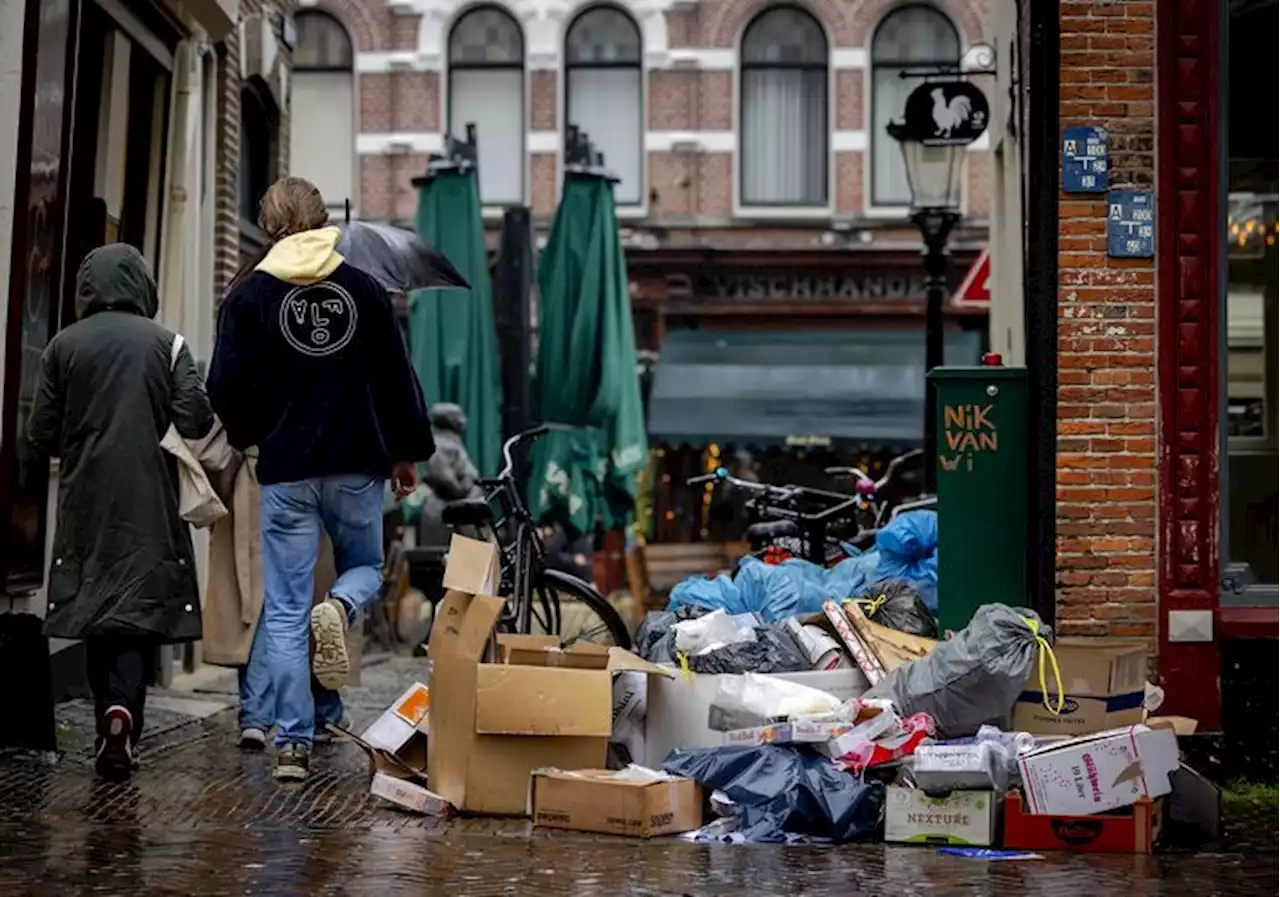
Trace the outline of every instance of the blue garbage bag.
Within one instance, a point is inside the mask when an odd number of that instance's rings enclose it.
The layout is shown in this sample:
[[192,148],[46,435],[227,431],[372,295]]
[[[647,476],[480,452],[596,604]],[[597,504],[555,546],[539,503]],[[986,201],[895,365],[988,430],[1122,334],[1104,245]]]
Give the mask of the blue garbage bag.
[[787,843],[789,835],[803,835],[845,842],[875,835],[886,801],[883,783],[863,781],[837,769],[830,760],[803,748],[774,745],[734,746],[688,750],[674,749],[663,762],[665,772],[694,779],[708,792],[721,790],[736,805],[741,833],[747,841],[762,843]]
[[756,612],[766,622],[775,622],[795,616],[805,616],[821,612],[823,603],[829,600],[839,602],[857,594],[865,586],[876,579],[881,555],[872,552],[844,560],[829,570],[802,559],[790,559],[778,565],[768,564],[754,557],[743,558],[734,579],[722,574],[714,579],[691,577],[676,585],[671,591],[667,611],[674,611],[682,607],[700,607],[708,610],[723,609],[730,614]]
[[937,560],[938,528],[937,513],[931,510],[917,510],[907,512],[895,518],[877,533],[875,543],[880,557],[874,579],[902,579],[908,581],[919,593],[922,600],[932,613],[936,614],[938,609],[937,588],[938,575]]

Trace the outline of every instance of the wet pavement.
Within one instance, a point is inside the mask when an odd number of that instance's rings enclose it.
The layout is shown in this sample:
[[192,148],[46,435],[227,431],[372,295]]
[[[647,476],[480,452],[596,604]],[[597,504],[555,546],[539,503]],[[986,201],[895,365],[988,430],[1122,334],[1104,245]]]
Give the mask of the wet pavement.
[[[1037,894],[1228,895],[1276,894],[1277,845],[1251,852],[1146,857],[1048,854],[1040,861],[988,863],[940,855],[929,849],[873,845],[832,847],[703,846],[674,841],[646,842],[534,830],[523,820],[457,820],[447,823],[405,814],[367,795],[367,768],[359,749],[342,743],[316,749],[312,777],[303,787],[281,788],[271,778],[270,756],[243,755],[235,749],[234,695],[216,692],[161,695],[149,711],[142,770],[129,785],[96,783],[88,757],[87,706],[77,701],[58,708],[67,751],[59,762],[29,758],[0,760],[0,895],[149,894],[216,895],[339,894],[575,895],[868,895]],[[362,686],[351,690],[347,705],[358,729],[369,721],[410,682],[419,668],[413,661],[397,659],[367,668]]]

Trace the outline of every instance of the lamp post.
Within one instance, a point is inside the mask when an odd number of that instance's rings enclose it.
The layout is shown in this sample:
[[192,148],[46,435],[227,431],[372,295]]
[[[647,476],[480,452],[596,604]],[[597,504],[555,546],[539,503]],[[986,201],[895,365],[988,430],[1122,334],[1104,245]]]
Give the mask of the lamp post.
[[[964,105],[967,119],[943,137],[935,110],[941,103],[946,109],[957,108],[936,84],[925,84],[912,93],[903,118],[889,123],[887,131],[900,145],[912,198],[910,219],[919,229],[922,237],[927,289],[925,325],[926,329],[925,364],[926,373],[944,363],[944,334],[943,311],[947,289],[948,242],[950,234],[960,217],[961,168],[966,144],[975,139],[973,118],[982,117],[981,127],[985,128],[985,108],[979,109],[972,99]],[[924,488],[927,494],[936,494],[937,419],[936,394],[926,381],[924,411]],[[922,114],[917,95],[926,100]],[[970,87],[964,82],[951,82],[962,87]]]

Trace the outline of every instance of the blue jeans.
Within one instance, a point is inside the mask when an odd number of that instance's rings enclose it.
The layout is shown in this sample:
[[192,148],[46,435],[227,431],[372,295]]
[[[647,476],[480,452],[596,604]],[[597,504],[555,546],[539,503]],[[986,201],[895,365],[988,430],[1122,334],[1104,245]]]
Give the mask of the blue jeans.
[[[275,705],[270,670],[265,646],[264,627],[260,625],[256,628],[250,651],[248,663],[238,671],[240,703],[239,729],[256,728],[266,732],[274,725]],[[311,687],[315,708],[317,729],[325,723],[341,724],[343,717],[343,705],[339,693],[323,688],[312,676]]]
[[380,591],[383,554],[383,500],[385,480],[370,475],[340,475],[262,486],[262,516],[264,609],[250,658],[260,657],[272,692],[278,745],[293,743],[310,745],[318,716],[323,723],[341,721],[341,703],[336,691],[313,696],[309,653],[310,617],[322,526],[333,544],[337,579],[329,594],[346,605],[349,626]]

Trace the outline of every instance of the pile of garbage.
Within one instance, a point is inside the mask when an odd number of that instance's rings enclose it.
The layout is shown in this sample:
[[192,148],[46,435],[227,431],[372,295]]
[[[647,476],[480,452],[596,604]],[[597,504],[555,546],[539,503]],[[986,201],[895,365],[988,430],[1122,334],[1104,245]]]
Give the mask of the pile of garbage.
[[1180,763],[1177,737],[1195,730],[1193,720],[1154,717],[1163,695],[1145,682],[1147,644],[1116,639],[1058,639],[1032,610],[993,603],[979,608],[965,629],[939,641],[927,577],[937,569],[926,558],[871,552],[823,572],[798,563],[743,565],[736,578],[692,582],[673,594],[666,609],[648,615],[636,636],[636,653],[586,644],[560,645],[555,637],[497,635],[494,630],[505,601],[485,594],[496,559],[492,547],[456,537],[450,551],[449,589],[430,638],[430,685],[417,684],[360,736],[338,730],[367,750],[375,768],[371,793],[415,812],[530,815],[535,825],[636,837],[675,835],[699,842],[837,842],[869,840],[944,845],[949,849],[1151,851],[1160,832],[1180,828],[1206,840],[1217,836],[1216,789]]

